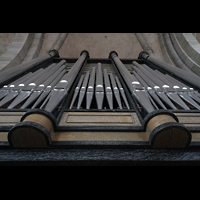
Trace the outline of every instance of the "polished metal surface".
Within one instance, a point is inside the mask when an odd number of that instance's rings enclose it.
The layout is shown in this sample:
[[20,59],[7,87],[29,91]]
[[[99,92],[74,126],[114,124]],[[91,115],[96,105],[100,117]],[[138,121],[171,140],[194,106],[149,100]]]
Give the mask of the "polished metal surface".
[[122,109],[122,105],[120,97],[120,94],[117,86],[113,75],[112,73],[108,74],[110,75],[110,79],[111,79],[112,86],[114,93],[114,95],[117,101],[119,108]]
[[128,87],[132,94],[143,107],[148,113],[149,113],[155,110],[156,109],[152,104],[149,98],[148,97],[147,92],[146,92],[141,84],[133,74],[132,76],[129,70],[128,70],[120,60],[116,54],[116,53],[113,52],[111,55],[111,59],[112,58],[114,62],[121,74]]
[[64,75],[66,72],[64,69],[50,84],[48,84],[39,97],[36,101],[31,108],[33,109],[37,107],[38,107],[38,105],[42,103],[42,102],[47,96],[51,91],[56,84],[57,84]]
[[146,55],[149,53],[143,53],[142,57],[159,66],[164,69],[170,73],[187,82],[193,85],[199,89],[200,89],[200,78],[199,76],[195,74],[184,70],[173,66],[158,59],[154,56],[150,55]]
[[[8,107],[7,109],[11,109],[14,108],[20,104],[25,100],[27,101],[22,105],[21,109],[23,109],[30,105],[41,93],[46,85],[51,81],[52,81],[52,75],[54,80],[55,76],[56,73],[57,75],[67,66],[63,66],[66,62],[65,60],[60,61],[57,65],[54,63],[47,67],[48,68],[43,69],[42,73],[37,73],[37,76],[33,76],[36,78],[32,79],[33,80],[28,79],[29,83],[26,87],[26,84],[19,93],[19,94],[14,100]],[[61,68],[60,68],[61,66],[63,67]],[[28,99],[28,100],[25,99],[29,98]]]
[[[132,109],[129,105],[131,97],[137,107],[148,113],[159,109],[172,110],[200,110],[200,93],[188,83],[180,78],[180,79],[175,76],[149,63],[138,60],[128,64],[123,64],[114,51],[110,56],[112,62],[108,64],[103,62],[94,63],[90,62],[85,62],[87,56],[85,51],[73,64],[67,63],[65,59],[55,63],[49,64],[49,66],[43,65],[44,67],[34,71],[25,74],[6,85],[3,85],[0,91],[0,108],[13,109],[13,108],[22,109],[31,109],[38,108],[47,110],[52,113],[65,98],[69,99],[66,109],[76,109],[99,110]],[[126,95],[128,91],[131,94],[127,100]],[[76,81],[76,85],[73,86],[73,91],[69,89]],[[123,88],[122,84],[126,88],[126,92]],[[78,76],[81,80],[76,80]],[[83,70],[80,68],[84,65]],[[67,95],[70,91],[70,96]]]
[[97,66],[96,81],[95,95],[98,109],[102,109],[104,97],[104,92],[103,81],[102,70],[101,63],[98,63]]
[[81,77],[76,88],[75,89],[73,97],[71,102],[69,110],[70,108],[71,110],[77,97],[82,83],[84,76],[85,75],[81,75]]
[[127,108],[128,109],[130,109],[130,107],[127,100],[124,90],[120,82],[118,77],[116,75],[115,79],[118,86],[120,92],[124,101],[125,105]]
[[157,70],[153,70],[145,65],[142,66],[146,68],[145,69],[150,71],[151,75],[152,74],[158,79],[164,82],[165,84],[165,90],[167,95],[173,100],[181,107],[186,110],[190,109],[189,108],[183,101],[183,100],[188,103],[194,107],[199,110],[200,108],[200,106],[193,100],[195,100],[200,103],[200,99],[194,95],[194,90],[190,90],[190,88],[179,81],[175,79],[174,80],[176,81],[173,81],[173,78],[169,78],[169,76],[166,76]]
[[113,95],[110,82],[108,75],[107,69],[104,69],[103,72],[104,76],[105,90],[107,99],[109,106],[110,109],[113,109]]
[[90,79],[88,85],[86,97],[86,109],[90,109],[91,103],[94,95],[94,91],[95,75],[95,69],[97,68],[93,67],[92,68],[90,76]]
[[18,81],[16,85],[12,85],[12,88],[11,86],[9,92],[0,102],[0,107],[1,107],[6,104],[10,102],[12,100],[17,96],[18,96],[20,92],[32,82],[34,82],[37,78],[37,77],[41,75],[44,69],[42,68],[38,70],[31,74],[29,74],[22,79],[21,79],[19,83]]
[[87,53],[85,52],[83,52],[79,58],[73,66],[66,75],[63,76],[62,80],[60,80],[53,90],[51,92],[47,98],[48,98],[48,102],[46,104],[44,108],[46,111],[51,112],[56,108],[63,99],[63,98],[67,96],[68,92],[68,91],[73,83],[73,82],[81,68],[83,64],[87,57]]
[[87,73],[85,75],[84,80],[82,86],[80,90],[78,102],[77,109],[80,109],[83,99],[85,95],[88,82],[89,76],[89,71],[87,71]]
[[[94,68],[92,64],[92,67],[86,66],[87,71],[86,69],[83,73],[82,76],[88,76],[88,73],[90,73],[90,77],[85,78],[82,86],[84,91],[87,84],[87,91],[86,95],[78,89],[75,89],[74,93],[69,109],[95,109],[99,110],[104,109],[111,109],[109,110],[118,109],[130,109],[128,102],[126,98],[126,95],[117,76],[116,75],[116,81],[115,81],[113,74],[113,70],[112,67],[101,63],[98,63]],[[79,82],[76,88],[80,88],[80,82]],[[77,100],[75,96],[76,96],[79,95],[79,99]],[[118,82],[118,86],[117,85],[116,82],[117,80]],[[120,93],[118,87],[120,87]],[[85,102],[83,103],[81,105],[81,102]],[[122,107],[122,103],[123,105],[125,107]],[[103,67],[103,72],[102,70]],[[121,97],[120,95],[121,92]]]

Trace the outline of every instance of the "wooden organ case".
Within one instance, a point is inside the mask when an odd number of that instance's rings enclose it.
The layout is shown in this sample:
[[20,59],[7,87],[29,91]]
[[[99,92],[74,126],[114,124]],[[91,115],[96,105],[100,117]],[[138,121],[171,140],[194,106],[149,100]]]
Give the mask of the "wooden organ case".
[[[158,151],[162,149],[188,149],[200,147],[200,88],[185,79],[178,76],[162,66],[163,63],[157,63],[151,60],[149,55],[145,57],[145,52],[141,52],[138,59],[119,59],[117,52],[114,51],[110,52],[109,57],[104,59],[90,58],[87,51],[82,51],[79,58],[61,58],[56,50],[50,50],[53,55],[34,63],[27,63],[26,66],[17,66],[16,70],[3,72],[3,77],[0,81],[0,149],[47,149],[51,150],[60,149],[79,149],[81,154],[81,149],[141,149],[145,150],[154,149]],[[9,76],[12,72],[13,76]]]

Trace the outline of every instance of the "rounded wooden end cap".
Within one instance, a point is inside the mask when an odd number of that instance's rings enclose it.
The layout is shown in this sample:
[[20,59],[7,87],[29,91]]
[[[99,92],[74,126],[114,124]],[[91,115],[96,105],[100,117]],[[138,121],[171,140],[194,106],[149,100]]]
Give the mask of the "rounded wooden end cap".
[[184,148],[188,146],[189,146],[192,137],[190,131],[182,124],[175,122],[167,122],[169,123],[165,123],[158,126],[151,132],[149,139],[150,145],[154,148]]
[[187,147],[190,143],[192,137],[190,131],[182,124],[180,124],[178,119],[174,113],[168,111],[162,110],[157,110],[145,116],[145,121],[144,125],[146,128],[148,134],[150,133],[149,137],[149,141],[150,145],[154,148],[183,148]]
[[45,148],[51,144],[51,136],[48,130],[43,126],[37,123],[28,121],[24,121],[17,124],[9,131],[8,136],[8,140],[10,145],[15,148]]
[[8,140],[10,145],[15,148],[44,148],[50,145],[52,141],[51,138],[51,134],[53,134],[54,130],[52,120],[48,119],[50,118],[43,114],[28,113],[28,114],[23,116],[22,118],[22,122],[21,122],[17,124],[12,128],[11,129],[8,134]]

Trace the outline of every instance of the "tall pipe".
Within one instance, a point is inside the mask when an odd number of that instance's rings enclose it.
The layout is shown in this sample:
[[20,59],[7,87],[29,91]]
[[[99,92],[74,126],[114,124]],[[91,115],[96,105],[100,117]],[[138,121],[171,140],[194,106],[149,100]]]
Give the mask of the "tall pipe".
[[[54,132],[55,128],[57,125],[57,120],[52,113],[60,102],[66,97],[71,86],[73,82],[86,60],[89,56],[89,53],[86,51],[82,51],[80,57],[74,65],[70,70],[54,88],[50,94],[46,105],[44,109],[34,109],[27,112],[21,117],[21,122],[17,124],[9,131],[8,135],[8,139],[9,143],[12,147],[19,148],[44,148],[50,145],[52,141],[51,137]],[[52,53],[54,52],[49,52]]]
[[137,99],[137,100],[148,113],[150,113],[156,109],[154,107],[147,96],[147,92],[145,91],[143,87],[137,79],[133,75],[132,76],[128,70],[121,61],[118,57],[118,55],[115,51],[111,51],[110,54],[109,58],[111,58],[115,64],[117,68],[120,72],[128,87],[131,92],[132,96]]
[[[114,63],[129,87],[130,90],[134,96],[141,105],[145,108],[148,113],[145,118],[143,124],[147,134],[149,135],[149,143],[152,147],[157,148],[181,148],[186,147],[190,144],[191,140],[191,133],[184,125],[179,123],[178,118],[173,113],[163,109],[156,110],[152,105],[147,96],[145,91],[140,88],[140,83],[134,80],[133,76],[129,78],[130,73],[120,60],[116,52],[111,50],[109,57]],[[143,53],[146,60],[149,55],[146,51],[145,54]]]
[[153,56],[149,55],[149,53],[145,51],[143,51],[139,54],[139,58],[145,59],[157,65],[161,68],[172,74],[181,79],[189,83],[195,87],[200,90],[200,77],[195,74],[184,70],[179,68],[177,68],[165,62],[158,59]]
[[48,60],[52,58],[53,57],[59,57],[59,54],[57,50],[53,49],[49,51],[50,52],[46,54],[39,57],[33,59],[25,63],[23,63],[14,67],[10,69],[4,70],[6,71],[1,72],[0,81],[0,86],[5,84],[7,82],[11,80],[21,74],[31,69]]

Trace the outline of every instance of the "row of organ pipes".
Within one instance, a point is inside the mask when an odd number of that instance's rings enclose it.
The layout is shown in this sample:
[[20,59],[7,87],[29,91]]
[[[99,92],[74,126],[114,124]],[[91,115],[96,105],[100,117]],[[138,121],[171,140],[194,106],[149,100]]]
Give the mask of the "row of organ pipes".
[[[67,97],[69,90],[73,84],[75,79],[80,71],[82,65],[86,58],[84,52],[70,70],[68,70],[68,64],[66,60],[62,60],[58,63],[54,63],[45,68],[40,68],[34,72],[30,72],[10,83],[3,86],[0,90],[0,108],[11,109],[16,108],[23,109],[30,108],[32,109],[37,108],[44,109],[51,112],[58,106],[62,99]],[[140,106],[149,113],[157,109],[171,109],[175,110],[179,109],[188,110],[193,109],[200,110],[200,96],[199,92],[180,81],[167,74],[165,74],[144,64],[133,61],[131,70],[126,67],[114,52],[111,56],[117,69],[124,80],[131,94],[138,104]],[[105,67],[102,71],[102,65],[99,61],[96,66],[82,74],[73,92],[70,104],[69,109],[119,109],[121,110],[130,108],[126,95],[126,93],[120,81],[119,77],[109,72]]]

